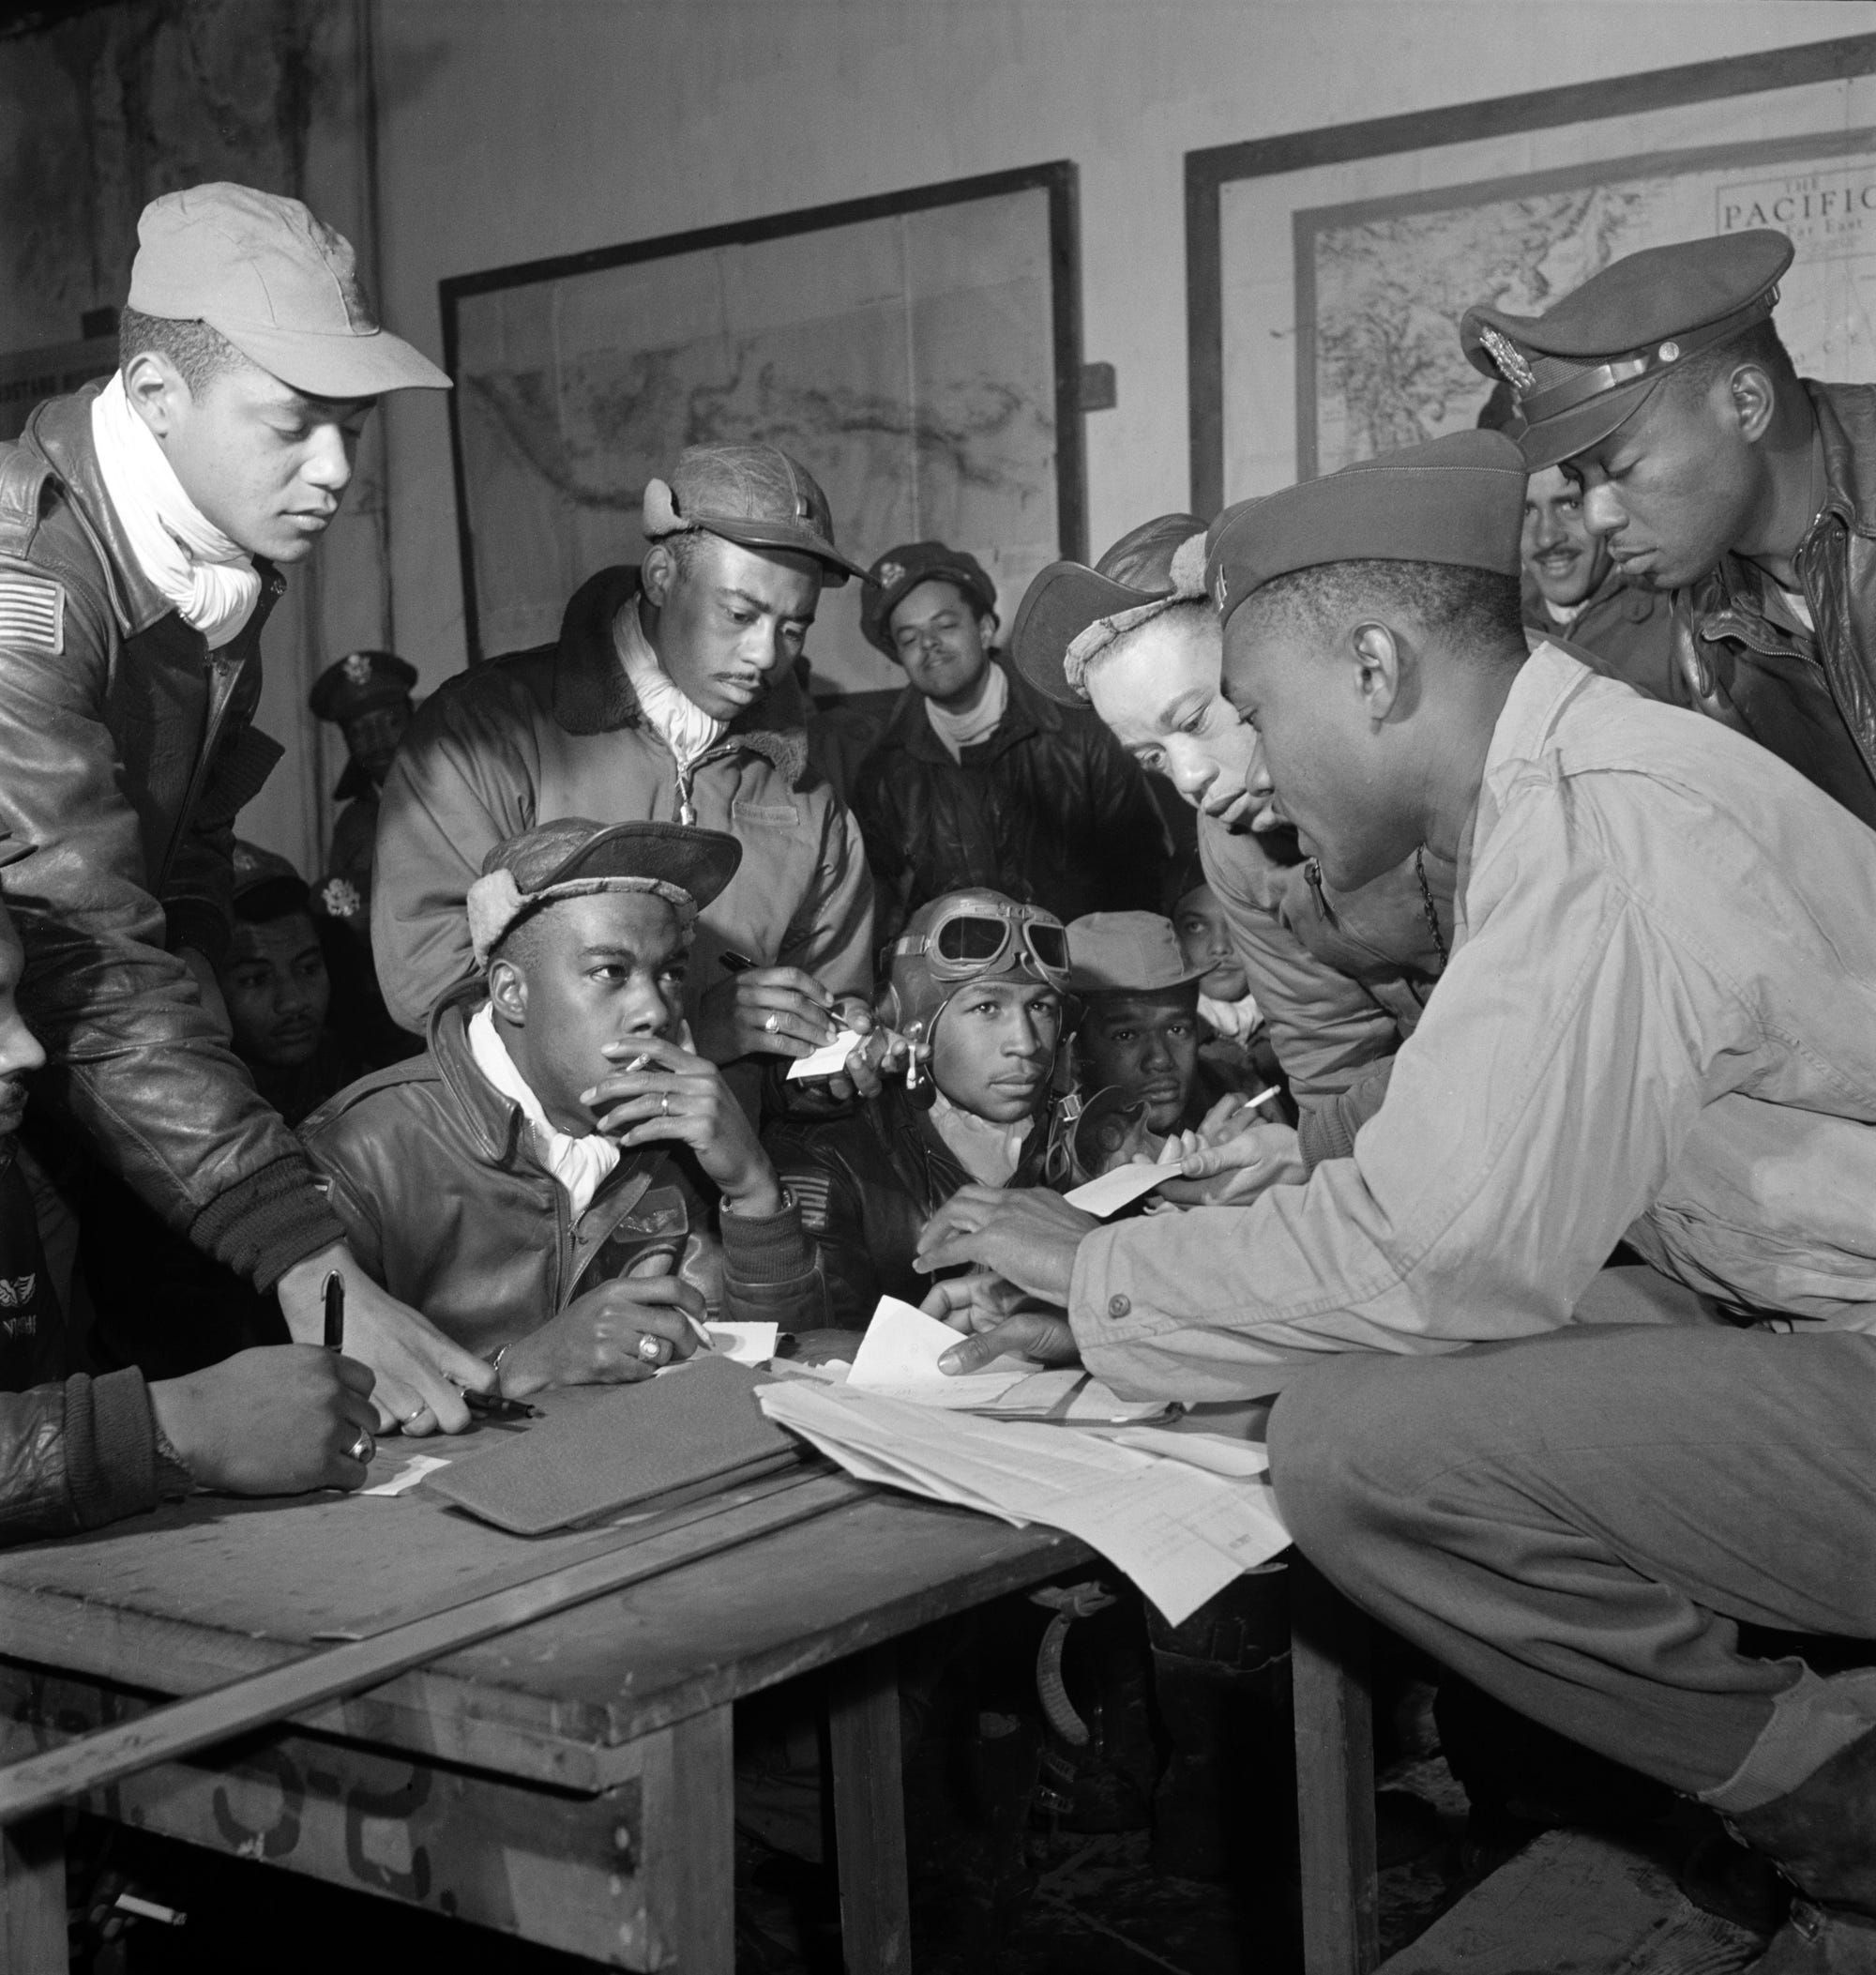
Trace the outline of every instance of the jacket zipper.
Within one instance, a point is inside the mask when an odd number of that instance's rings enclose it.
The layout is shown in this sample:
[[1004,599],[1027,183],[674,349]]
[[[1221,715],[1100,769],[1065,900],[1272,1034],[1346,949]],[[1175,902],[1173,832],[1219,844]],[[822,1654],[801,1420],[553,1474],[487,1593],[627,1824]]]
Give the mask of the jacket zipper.
[[[197,761],[157,879],[156,895],[161,895],[181,843],[207,782],[220,728],[246,661],[231,665],[220,656],[211,651],[205,658],[211,675],[209,714]],[[265,589],[270,600],[269,610],[285,589],[285,580],[276,572],[267,579]]]

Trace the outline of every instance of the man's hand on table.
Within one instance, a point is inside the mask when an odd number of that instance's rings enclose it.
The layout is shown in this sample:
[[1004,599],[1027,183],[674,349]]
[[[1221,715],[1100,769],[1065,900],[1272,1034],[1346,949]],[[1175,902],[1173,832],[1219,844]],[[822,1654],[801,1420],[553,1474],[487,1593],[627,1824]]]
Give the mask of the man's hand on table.
[[1007,1352],[1058,1366],[1079,1361],[1079,1348],[1067,1320],[1047,1311],[1023,1310],[1024,1293],[994,1274],[979,1272],[937,1283],[919,1306],[925,1314],[970,1334],[965,1341],[943,1353],[939,1368],[951,1376],[977,1371]]
[[337,1269],[345,1284],[344,1353],[373,1370],[377,1382],[372,1394],[380,1434],[398,1426],[406,1436],[465,1432],[470,1421],[461,1390],[492,1391],[497,1381],[491,1365],[453,1344],[419,1314],[393,1298],[367,1275],[344,1243],[339,1243],[305,1259],[281,1277],[276,1288],[290,1334],[296,1343],[317,1345],[323,1337],[323,1287],[327,1273]]
[[200,1485],[216,1491],[258,1496],[296,1494],[322,1488],[356,1489],[364,1481],[378,1417],[371,1397],[374,1377],[369,1365],[310,1345],[248,1349],[196,1373],[149,1385],[152,1410],[163,1436]]
[[499,1386],[505,1397],[519,1398],[551,1386],[633,1382],[652,1377],[661,1367],[689,1357],[698,1347],[699,1334],[688,1318],[702,1323],[706,1306],[696,1286],[671,1272],[673,1257],[659,1253],[627,1276],[604,1284],[580,1297],[544,1326],[507,1345],[502,1356]]
[[974,1184],[963,1187],[941,1207],[923,1229],[913,1268],[928,1275],[964,1264],[990,1270],[1035,1297],[1063,1308],[1067,1304],[1076,1252],[1082,1238],[1102,1225],[1096,1217],[1069,1206],[1060,1195],[1042,1188],[1007,1190]]

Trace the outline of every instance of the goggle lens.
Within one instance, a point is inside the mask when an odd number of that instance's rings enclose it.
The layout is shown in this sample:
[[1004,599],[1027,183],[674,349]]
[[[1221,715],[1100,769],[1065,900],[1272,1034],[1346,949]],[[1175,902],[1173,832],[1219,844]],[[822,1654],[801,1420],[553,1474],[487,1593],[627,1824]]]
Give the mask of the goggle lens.
[[1029,947],[1043,968],[1054,971],[1067,971],[1068,964],[1065,932],[1061,927],[1031,922],[1027,929]]
[[940,958],[950,964],[983,964],[994,959],[1002,950],[1008,937],[1009,928],[1003,919],[973,917],[958,917],[946,921],[938,930],[937,948]]

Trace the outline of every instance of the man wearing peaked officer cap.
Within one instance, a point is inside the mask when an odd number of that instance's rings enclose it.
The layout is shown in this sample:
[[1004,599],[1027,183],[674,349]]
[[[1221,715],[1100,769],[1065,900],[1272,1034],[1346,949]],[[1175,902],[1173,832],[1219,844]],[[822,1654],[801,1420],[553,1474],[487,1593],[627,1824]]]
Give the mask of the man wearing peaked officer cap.
[[[1490,1692],[1550,1725],[1715,1803],[1816,1901],[1876,1919],[1876,1680],[1741,1655],[1733,1619],[1876,1639],[1876,1527],[1867,1496],[1876,1430],[1876,855],[1865,827],[1766,750],[1597,676],[1551,644],[1525,655],[1516,574],[1524,462],[1502,435],[1474,433],[1403,450],[1225,512],[1211,530],[1208,576],[1225,624],[1225,691],[1261,731],[1277,801],[1339,883],[1390,867],[1421,842],[1460,861],[1460,921],[1449,965],[1352,1154],[1255,1201],[1098,1229],[1060,1204],[967,1191],[938,1214],[923,1246],[928,1268],[972,1262],[1067,1308],[1067,1323],[1018,1316],[959,1349],[960,1369],[1011,1344],[1080,1356],[1122,1390],[1209,1401],[1279,1390],[1269,1434],[1277,1494],[1300,1545],[1357,1600]],[[960,1278],[931,1295],[969,1326],[974,1290]],[[1598,1274],[1624,1238],[1651,1267]]]
[[[856,826],[809,760],[802,701],[792,676],[825,587],[861,572],[835,544],[827,498],[808,470],[773,445],[717,444],[688,448],[643,494],[643,564],[602,569],[573,594],[553,644],[492,661],[448,680],[418,711],[386,781],[381,804],[371,941],[388,1008],[404,1027],[419,1030],[439,997],[475,970],[462,905],[490,849],[539,818],[580,813],[605,821],[670,820],[732,834],[745,853],[736,877],[704,910],[690,974],[688,1013],[701,1054],[735,1071],[738,1092],[754,1103],[763,1058],[805,1056],[839,1033],[828,1010],[840,996],[870,994],[872,888]],[[758,963],[734,973],[719,965],[726,950]]]
[[995,586],[974,556],[936,540],[900,544],[875,560],[863,591],[862,628],[870,642],[903,669],[908,681],[876,745],[855,774],[853,803],[881,894],[883,938],[931,898],[970,886],[992,886],[1044,904],[1065,919],[1101,906],[1142,906],[1155,902],[1167,848],[1166,835],[1143,776],[1097,721],[1041,695],[991,646],[996,630]]
[[281,752],[251,725],[261,691],[260,632],[294,566],[310,556],[343,499],[362,423],[385,392],[447,386],[444,372],[377,322],[358,281],[352,247],[296,200],[219,182],[166,194],[144,208],[120,333],[121,364],[109,381],[36,407],[18,444],[0,448],[0,823],[31,851],[12,874],[15,917],[28,957],[21,1005],[51,1058],[35,1111],[55,1113],[174,1230],[280,1302],[296,1337],[318,1335],[320,1283],[335,1266],[352,1284],[347,1348],[377,1370],[376,1403],[417,1432],[466,1422],[460,1389],[487,1374],[356,1269],[296,1142],[231,1056],[212,971],[229,938],[233,820]]
[[363,649],[349,653],[326,668],[315,681],[307,702],[314,717],[340,728],[348,763],[332,793],[342,806],[335,821],[320,891],[322,908],[369,944],[372,858],[382,785],[413,713],[412,695],[420,676],[415,667],[389,651]]
[[[735,837],[656,820],[603,825],[571,816],[534,827],[492,848],[464,904],[465,929],[478,973],[436,1008],[425,1054],[395,1075],[364,1078],[314,1115],[303,1132],[357,1250],[393,1295],[422,1294],[440,1329],[494,1366],[503,1391],[517,1397],[550,1385],[636,1380],[691,1352],[707,1286],[720,1290],[727,1317],[798,1328],[821,1293],[797,1212],[717,1067],[693,1053],[682,1015],[683,970],[696,920],[732,884],[744,856]],[[660,1253],[670,1258],[664,1276],[646,1266]]]
[[1532,472],[1560,463],[1581,481],[1584,524],[1607,544],[1626,582],[1674,593],[1676,698],[1767,746],[1865,821],[1876,826],[1876,387],[1799,379],[1771,319],[1794,246],[1781,232],[1755,230],[1646,251],[1613,263],[1537,318],[1476,306],[1462,318],[1461,341],[1475,368],[1511,383],[1522,424],[1520,442]]

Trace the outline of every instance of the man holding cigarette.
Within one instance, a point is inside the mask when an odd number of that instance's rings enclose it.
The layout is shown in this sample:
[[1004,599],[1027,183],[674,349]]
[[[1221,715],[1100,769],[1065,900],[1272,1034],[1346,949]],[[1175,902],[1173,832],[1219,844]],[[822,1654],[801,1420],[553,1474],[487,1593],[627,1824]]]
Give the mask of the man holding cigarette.
[[418,1302],[448,1338],[494,1366],[500,1392],[512,1399],[551,1385],[638,1380],[696,1349],[706,1307],[719,1300],[731,1318],[776,1321],[792,1332],[819,1302],[819,1287],[798,1214],[717,1067],[691,1049],[682,1005],[691,926],[735,875],[743,853],[734,837],[665,823],[600,824],[567,818],[530,829],[496,847],[466,899],[467,939],[484,977],[438,1003],[424,1056],[357,1082],[309,1119],[304,1135],[356,1254],[386,1289]]

